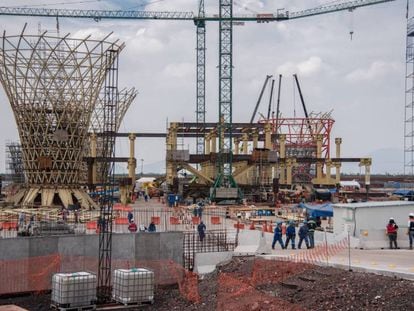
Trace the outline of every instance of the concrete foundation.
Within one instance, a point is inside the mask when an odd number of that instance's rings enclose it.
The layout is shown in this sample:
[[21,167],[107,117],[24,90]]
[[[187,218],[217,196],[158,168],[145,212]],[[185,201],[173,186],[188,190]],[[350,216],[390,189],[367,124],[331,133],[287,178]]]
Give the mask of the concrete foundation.
[[[54,255],[58,254],[62,256],[82,256],[92,258],[98,258],[99,252],[99,235],[72,235],[70,236],[32,237],[27,237],[8,239],[0,239],[0,260],[15,260],[43,256]],[[183,236],[182,232],[159,232],[161,233],[113,234],[113,244],[112,259],[159,260],[168,259],[182,265],[183,261]]]
[[[99,246],[99,235],[89,235],[54,236],[46,237],[28,237],[4,239],[0,239],[0,273],[9,274],[18,269],[19,273],[10,283],[0,283],[0,294],[50,289],[51,273],[60,272],[67,272],[88,271],[96,274],[98,270]],[[112,269],[125,268],[131,268],[136,265],[152,269],[159,284],[172,284],[177,282],[177,276],[169,272],[166,263],[171,264],[171,267],[178,267],[180,272],[183,262],[183,232],[161,232],[159,233],[113,234],[112,255]],[[38,285],[38,278],[34,277],[40,273],[43,281]]]

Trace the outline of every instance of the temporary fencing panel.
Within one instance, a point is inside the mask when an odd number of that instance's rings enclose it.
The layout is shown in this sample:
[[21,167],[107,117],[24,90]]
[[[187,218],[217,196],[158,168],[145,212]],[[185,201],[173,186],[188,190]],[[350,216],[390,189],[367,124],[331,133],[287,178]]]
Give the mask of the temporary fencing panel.
[[[62,256],[55,254],[56,255],[34,257],[17,260],[6,260],[0,261],[0,274],[2,279],[8,282],[0,281],[0,295],[7,294],[13,294],[27,292],[38,292],[52,289],[52,276],[57,273],[72,273],[75,271],[87,271],[96,275],[98,271],[98,258],[82,256]],[[123,259],[112,259],[112,270],[121,269],[130,269],[136,267],[141,267],[150,270],[154,272],[155,285],[165,285],[178,284],[183,297],[194,302],[198,301],[198,280],[196,275],[185,270],[183,266],[171,260],[145,260]]]

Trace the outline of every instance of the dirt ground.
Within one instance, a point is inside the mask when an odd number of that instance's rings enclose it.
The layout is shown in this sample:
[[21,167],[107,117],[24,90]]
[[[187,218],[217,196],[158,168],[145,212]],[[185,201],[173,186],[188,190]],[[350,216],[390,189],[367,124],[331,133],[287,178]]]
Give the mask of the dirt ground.
[[[264,310],[389,310],[414,310],[414,282],[400,279],[365,273],[360,273],[326,267],[279,261],[270,261],[248,257],[235,257],[230,264],[222,266],[216,271],[198,282],[198,288],[185,286],[185,284],[156,288],[155,304],[129,310],[158,310],[162,311],[181,310],[221,311]],[[0,299],[0,305],[9,304],[15,304],[32,311],[49,310],[50,294],[35,294],[26,296]],[[183,298],[182,293],[189,293],[199,295],[199,302],[191,302]]]

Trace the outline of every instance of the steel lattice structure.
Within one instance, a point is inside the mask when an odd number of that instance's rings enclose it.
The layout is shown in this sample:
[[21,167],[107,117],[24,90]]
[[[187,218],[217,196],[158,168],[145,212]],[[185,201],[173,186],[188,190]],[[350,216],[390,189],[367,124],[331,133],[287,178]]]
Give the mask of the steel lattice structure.
[[[206,30],[206,24],[204,20],[196,20],[197,32],[197,45],[196,49],[197,53],[196,58],[197,63],[196,76],[197,80],[196,85],[196,121],[202,128],[206,120],[205,119],[206,108],[205,105],[205,88],[206,90],[205,81],[205,66],[206,58],[205,60]],[[204,154],[204,147],[205,143],[204,136],[200,135],[197,139],[197,154]],[[199,0],[199,16],[204,18],[205,14],[204,0]]]
[[404,174],[411,176],[414,174],[414,18],[410,18],[407,22],[406,54],[406,63],[405,96],[405,106],[404,129]]
[[[330,113],[321,113],[319,114],[311,113],[308,118],[273,118],[266,120],[260,120],[259,123],[270,123],[272,126],[272,132],[275,134],[282,134],[286,135],[286,140],[285,144],[286,148],[286,157],[291,158],[316,158],[317,149],[316,138],[319,134],[322,138],[321,158],[328,159],[330,158],[330,138],[331,132],[334,122],[335,122]],[[309,182],[314,173],[314,167],[308,163],[303,163],[294,168],[293,180],[302,182],[305,180],[300,180],[303,176],[307,176]],[[279,150],[279,141],[274,141],[273,146],[274,150]]]
[[39,35],[27,35],[24,28],[20,35],[7,36],[3,33],[0,54],[0,79],[10,103],[17,123],[23,155],[24,168],[28,186],[14,197],[12,201],[26,205],[39,204],[47,207],[54,203],[68,206],[76,200],[85,208],[95,204],[80,187],[80,173],[84,146],[92,113],[107,72],[111,64],[106,58],[106,50],[122,50],[124,46],[117,41],[108,41],[110,34],[101,40],[93,39],[89,36],[82,39],[69,38],[69,34],[60,38],[51,36],[46,32]]
[[[130,106],[136,97],[139,92],[134,88],[129,89],[125,88],[119,91],[116,108],[115,118],[116,120],[116,131],[117,133],[125,115]],[[104,125],[105,94],[101,93],[93,111],[89,128],[89,132],[98,134],[103,133]],[[111,149],[112,151],[113,146],[109,146],[110,150],[104,151],[103,148],[103,141],[102,136],[99,135],[95,138],[97,139],[96,143],[97,147],[96,153],[97,157],[103,157],[103,154],[107,154]],[[85,144],[84,152],[84,156],[87,157],[89,156],[90,148],[90,142],[88,139]],[[102,173],[101,173],[104,163],[97,163],[97,177],[101,180]],[[87,178],[87,170],[86,163],[84,163],[82,172],[83,174],[82,179],[86,184]],[[98,182],[103,182],[100,180],[98,180]]]
[[[116,113],[116,127],[118,132],[121,123],[126,113],[133,101],[136,97],[138,93],[135,88],[129,89],[125,88],[119,92]],[[89,132],[94,133],[102,133],[104,126],[104,115],[105,95],[101,94],[99,97],[92,114],[91,121],[89,128]]]

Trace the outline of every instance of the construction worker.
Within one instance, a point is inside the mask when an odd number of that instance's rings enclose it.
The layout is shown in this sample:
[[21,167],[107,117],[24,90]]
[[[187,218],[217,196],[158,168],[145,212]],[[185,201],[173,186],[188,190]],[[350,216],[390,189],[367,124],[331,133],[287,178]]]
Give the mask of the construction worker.
[[148,232],[156,232],[156,226],[154,222],[152,220],[148,228]]
[[395,222],[394,218],[390,217],[389,222],[386,227],[386,232],[388,236],[390,244],[390,249],[393,249],[393,245],[394,243],[395,249],[398,249],[397,242],[397,236],[398,226]]
[[408,229],[407,233],[409,236],[409,245],[411,251],[413,249],[414,231],[414,213],[410,213],[409,216]]
[[310,248],[309,243],[308,235],[309,233],[309,229],[307,223],[307,221],[305,220],[302,225],[299,229],[298,235],[299,233],[299,238],[298,249],[301,249],[301,246],[304,239],[307,249],[309,249]]
[[287,249],[289,242],[290,241],[291,241],[291,245],[292,249],[295,249],[295,244],[296,230],[295,225],[293,221],[290,221],[288,226],[286,230],[286,236],[285,249]]
[[133,214],[130,210],[127,215],[128,223],[131,223],[133,219]]
[[128,230],[133,233],[135,233],[137,230],[138,229],[136,224],[135,223],[133,219],[132,219],[129,225],[128,226]]
[[278,222],[274,230],[274,235],[272,244],[272,248],[274,251],[276,242],[279,242],[280,246],[281,244],[282,249],[286,249],[285,248],[282,237],[282,222]]
[[307,223],[308,229],[308,233],[310,245],[310,248],[314,248],[315,245],[314,240],[314,234],[316,227],[316,223],[313,218],[314,217],[310,217]]
[[206,227],[202,220],[199,225],[197,227],[198,235],[199,233],[199,239],[201,243],[204,239],[205,237],[205,233]]

